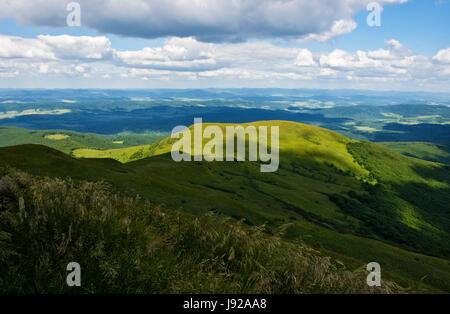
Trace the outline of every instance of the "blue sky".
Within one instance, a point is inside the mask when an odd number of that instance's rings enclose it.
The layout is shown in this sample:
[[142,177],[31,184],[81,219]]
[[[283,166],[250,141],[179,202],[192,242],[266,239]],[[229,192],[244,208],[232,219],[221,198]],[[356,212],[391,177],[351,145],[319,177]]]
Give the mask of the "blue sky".
[[105,7],[100,0],[81,0],[81,27],[67,27],[65,6],[68,2],[52,0],[37,2],[17,0],[0,5],[0,87],[90,87],[137,88],[166,87],[170,88],[201,87],[309,87],[449,91],[450,71],[450,0],[391,0],[379,1],[383,8],[380,27],[369,27],[366,22],[368,1],[350,0],[320,1],[292,0],[283,7],[274,0],[254,0],[232,6],[224,0],[205,0],[205,5],[198,7],[193,4],[184,8],[161,0],[129,0],[124,8],[116,4]]

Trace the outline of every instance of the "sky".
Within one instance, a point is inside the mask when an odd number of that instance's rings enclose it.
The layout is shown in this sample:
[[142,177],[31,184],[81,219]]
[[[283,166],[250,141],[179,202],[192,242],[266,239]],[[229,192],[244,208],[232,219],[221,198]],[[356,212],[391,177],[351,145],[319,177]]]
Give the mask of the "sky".
[[203,88],[264,87],[428,91],[450,92],[450,0],[381,0],[376,2],[365,0],[156,0],[78,0],[74,6],[63,0],[0,0],[0,88]]

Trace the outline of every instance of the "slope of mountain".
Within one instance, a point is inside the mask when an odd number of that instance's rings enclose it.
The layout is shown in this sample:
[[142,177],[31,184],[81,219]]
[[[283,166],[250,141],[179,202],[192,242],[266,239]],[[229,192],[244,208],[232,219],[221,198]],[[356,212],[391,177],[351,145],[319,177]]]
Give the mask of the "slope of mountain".
[[390,149],[401,153],[407,156],[413,157],[429,161],[438,162],[446,164],[450,164],[450,144],[446,143],[437,143],[415,142],[383,142],[378,144],[380,144]]
[[124,148],[144,144],[152,143],[163,138],[166,134],[157,133],[139,134],[128,134],[124,133],[115,135],[100,135],[88,133],[82,133],[64,130],[29,130],[21,128],[0,126],[0,147],[27,144],[36,144],[48,146],[66,153],[70,155],[73,150],[87,147],[104,150],[114,148]]
[[[361,177],[367,176],[368,172],[355,162],[353,158],[348,152],[346,146],[351,140],[335,132],[318,127],[295,122],[283,121],[262,121],[258,122],[237,124],[226,124],[220,123],[216,124],[206,123],[202,124],[203,130],[212,125],[219,126],[222,130],[225,136],[225,126],[253,126],[257,128],[260,126],[279,126],[279,149],[285,158],[284,165],[295,161],[301,159],[303,164],[308,164],[313,165],[330,163],[342,171],[352,173]],[[172,145],[178,140],[169,137],[152,144],[141,146],[122,149],[113,149],[104,151],[89,149],[79,149],[73,151],[74,156],[78,157],[93,158],[112,158],[122,162],[129,162],[153,156],[166,154],[171,152]],[[191,141],[192,152],[194,145],[194,140],[192,136]],[[203,147],[208,140],[203,139]],[[192,134],[194,126],[189,127]],[[267,142],[270,144],[270,134]],[[248,146],[248,137],[246,140]]]
[[46,147],[31,145],[0,148],[0,165],[9,165],[34,174],[94,181],[103,180],[112,184],[115,189],[134,195],[138,194],[154,203],[196,214],[211,212],[244,220],[249,225],[264,225],[273,232],[282,225],[286,229],[285,238],[309,244],[340,260],[353,269],[373,261],[380,262],[384,275],[406,286],[419,285],[438,291],[450,291],[449,239],[450,170],[447,166],[407,157],[372,143],[355,141],[328,130],[296,123],[275,121],[255,124],[280,124],[280,170],[274,173],[261,173],[257,162],[174,162],[166,151],[174,139],[166,139],[146,148],[150,157],[123,164],[110,159],[76,159]]
[[[384,278],[381,287],[367,287],[364,269],[351,272],[341,263],[305,245],[282,239],[279,234],[271,235],[262,227],[249,227],[239,222],[212,214],[197,216],[158,207],[139,200],[114,193],[103,183],[97,183],[35,177],[19,171],[0,169],[0,293],[234,293],[386,293],[427,292],[419,289],[404,289]],[[70,287],[66,285],[66,265],[74,260],[82,265],[82,287]]]

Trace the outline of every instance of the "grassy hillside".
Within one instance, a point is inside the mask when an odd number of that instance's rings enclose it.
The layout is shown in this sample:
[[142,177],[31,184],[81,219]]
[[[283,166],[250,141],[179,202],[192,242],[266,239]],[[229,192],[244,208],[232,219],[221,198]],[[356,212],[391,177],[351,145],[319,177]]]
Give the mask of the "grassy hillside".
[[101,150],[116,148],[122,148],[151,143],[161,139],[166,134],[158,133],[140,134],[142,135],[133,134],[101,135],[75,132],[64,130],[29,130],[21,128],[0,126],[0,147],[4,147],[9,146],[25,144],[36,144],[48,146],[68,154],[71,154],[73,150],[87,148],[91,148]]
[[[365,283],[365,271],[351,272],[341,264],[307,246],[284,240],[278,235],[271,235],[262,227],[249,227],[216,215],[194,216],[177,211],[163,209],[137,199],[114,194],[106,184],[46,178],[37,178],[17,171],[0,169],[0,293],[247,293],[390,293],[407,292],[397,285],[384,279],[380,288],[369,288]],[[69,288],[66,284],[66,264],[75,260],[82,266],[82,287]]]
[[[226,141],[225,130],[225,126],[236,126],[240,125],[244,127],[251,126],[279,126],[279,135],[280,151],[284,156],[289,158],[289,162],[301,159],[303,164],[327,164],[331,163],[341,171],[348,172],[363,177],[367,176],[368,172],[359,165],[348,152],[346,146],[351,140],[335,132],[314,126],[294,122],[282,121],[261,121],[257,122],[240,124],[211,124],[205,123],[202,125],[204,129],[212,125],[218,126],[222,129],[224,136],[224,141]],[[84,149],[75,150],[73,155],[79,158],[112,158],[124,163],[154,156],[170,153],[172,146],[177,140],[169,137],[149,145],[119,149],[104,150]],[[193,152],[194,142],[193,135],[191,141],[191,149]],[[209,140],[203,140],[203,147]],[[192,135],[194,126],[190,128]],[[268,143],[270,146],[270,133]]]
[[[275,233],[283,225],[285,230],[284,238],[299,243],[304,243],[340,260],[353,270],[375,260],[382,265],[383,275],[405,286],[418,286],[433,291],[450,291],[449,236],[449,191],[450,171],[447,166],[407,157],[371,143],[354,141],[327,130],[296,123],[282,122],[280,132],[280,170],[275,173],[261,173],[258,162],[188,162],[174,163],[168,153],[123,164],[111,159],[75,159],[46,147],[26,145],[0,149],[0,164],[9,165],[34,174],[94,181],[104,180],[112,184],[113,188],[129,195],[138,194],[154,203],[198,215],[209,213],[243,219],[248,226],[265,225],[267,232]],[[164,139],[154,146],[162,152],[170,146],[171,139]]]
[[385,142],[381,143],[378,143],[390,149],[401,153],[407,156],[413,157],[429,161],[438,162],[446,164],[450,164],[450,144],[440,143],[409,142]]

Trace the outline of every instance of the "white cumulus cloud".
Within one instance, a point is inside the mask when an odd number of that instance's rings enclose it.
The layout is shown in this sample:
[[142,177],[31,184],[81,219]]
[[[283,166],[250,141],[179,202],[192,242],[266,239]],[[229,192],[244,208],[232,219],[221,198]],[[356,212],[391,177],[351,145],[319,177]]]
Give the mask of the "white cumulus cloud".
[[450,46],[449,48],[440,50],[437,53],[433,58],[433,60],[437,61],[441,63],[445,63],[450,64]]
[[353,83],[350,87],[370,87],[377,83],[389,89],[393,86],[422,88],[432,86],[437,89],[444,89],[450,87],[450,48],[438,51],[433,58],[414,53],[398,41],[393,39],[386,41],[385,47],[373,50],[359,50],[352,52],[341,49],[336,49],[330,52],[315,52],[302,47],[279,46],[266,42],[222,43],[207,43],[199,41],[192,37],[167,39],[161,47],[146,47],[141,49],[120,51],[114,48],[108,38],[100,36],[57,36],[43,35],[36,38],[25,38],[0,35],[0,80],[4,80],[30,76],[34,78],[59,77],[65,76],[91,79],[130,80],[188,81],[211,82],[227,81],[235,84],[253,82],[296,82],[301,81],[328,84],[341,84],[346,81]]

